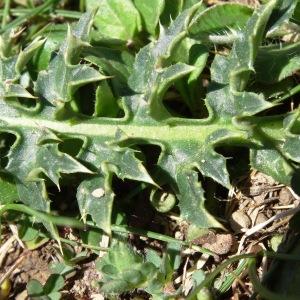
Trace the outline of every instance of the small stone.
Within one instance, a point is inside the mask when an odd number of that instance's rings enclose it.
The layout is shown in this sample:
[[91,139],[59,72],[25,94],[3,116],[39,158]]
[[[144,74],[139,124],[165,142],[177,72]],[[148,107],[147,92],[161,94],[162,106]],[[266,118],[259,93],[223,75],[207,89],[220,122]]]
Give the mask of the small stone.
[[266,214],[261,213],[260,212],[257,216],[255,223],[255,225],[263,223],[267,221],[269,219],[264,215]]
[[216,234],[215,237],[215,242],[211,243],[207,243],[203,244],[203,247],[208,249],[213,252],[219,255],[224,255],[228,253],[233,252],[236,248],[237,242],[233,234]]
[[260,245],[256,244],[253,245],[252,244],[249,250],[249,253],[257,254],[258,253],[262,251],[263,251],[263,249]]
[[196,239],[193,240],[193,244],[200,245],[205,248],[213,252],[218,255],[223,255],[236,250],[237,243],[236,239],[234,235],[230,233],[217,233],[217,234],[211,231],[207,234],[202,236],[200,236]]
[[236,232],[240,232],[243,230],[241,229],[246,229],[250,228],[251,224],[251,220],[249,216],[244,212],[240,210],[233,212],[231,216],[229,221],[232,229]]
[[282,188],[280,191],[279,196],[279,200],[280,204],[284,205],[288,205],[292,203],[294,199],[293,195],[291,193],[288,188]]

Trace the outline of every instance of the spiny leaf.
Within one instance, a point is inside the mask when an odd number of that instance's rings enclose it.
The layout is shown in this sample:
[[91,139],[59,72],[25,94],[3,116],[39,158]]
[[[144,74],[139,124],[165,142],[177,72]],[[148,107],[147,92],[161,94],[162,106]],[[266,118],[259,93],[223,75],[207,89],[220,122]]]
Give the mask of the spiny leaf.
[[[125,147],[121,147],[116,144],[108,145],[104,143],[103,139],[94,139],[88,148],[85,149],[86,151],[80,155],[80,159],[88,162],[92,164],[99,170],[105,171],[106,167],[107,167],[121,179],[128,179],[137,180],[149,183],[154,184],[153,180],[147,172],[140,160],[135,156],[135,150]],[[119,135],[118,131],[116,134]]]
[[81,86],[107,78],[91,67],[87,65],[66,65],[64,58],[60,55],[52,60],[49,66],[49,71],[45,72],[40,72],[36,87],[36,91],[54,106],[58,106],[66,102],[70,102],[76,90]]
[[264,36],[266,26],[270,16],[274,8],[278,1],[276,0],[271,0],[266,5],[255,11],[253,15],[249,20],[242,34],[239,35],[233,46],[229,59],[229,65],[233,69],[229,71],[229,81],[231,89],[235,91],[243,91],[247,85],[251,72],[254,72],[254,62],[256,58],[258,50]]
[[299,4],[299,1],[295,0],[280,0],[282,1],[277,1],[277,3],[268,23],[268,34],[271,35],[276,35],[276,32],[280,31],[280,28],[287,24],[292,16],[297,5],[297,1]]
[[300,42],[291,44],[261,47],[259,50],[256,62],[255,61],[256,80],[265,83],[274,83],[282,80],[289,76],[293,75],[293,73],[300,69]]
[[272,104],[266,102],[262,96],[252,93],[244,91],[248,82],[250,74],[254,71],[254,63],[263,35],[265,28],[272,11],[276,4],[276,0],[272,0],[267,5],[262,7],[257,11],[253,15],[249,20],[244,30],[238,36],[228,57],[224,57],[217,54],[211,68],[212,80],[207,97],[207,104],[213,111],[215,116],[227,118],[231,118],[232,116],[253,115],[272,106]]
[[45,41],[38,38],[33,41],[33,42],[17,55],[6,57],[0,57],[0,101],[5,98],[12,98],[16,97],[29,98],[34,98],[22,85],[17,83],[20,78],[21,73],[25,67],[28,62],[34,54],[36,50],[40,48]]
[[89,47],[84,49],[83,53],[87,61],[92,63],[99,67],[104,73],[112,77],[110,80],[116,97],[120,97],[128,94],[129,90],[127,82],[129,77],[132,72],[133,65],[134,61],[134,57],[129,53],[125,51],[121,51],[114,49],[103,47]]
[[7,181],[9,180],[4,180],[0,175],[0,186],[1,194],[0,203],[1,205],[14,202],[19,198],[18,195],[17,189],[14,183]]
[[[85,30],[69,31],[65,42],[47,70],[39,73],[34,96],[41,95],[49,101],[37,98],[37,105],[31,110],[16,101],[0,100],[0,131],[14,134],[18,138],[8,153],[8,164],[3,164],[1,173],[11,175],[18,188],[19,200],[39,210],[50,212],[50,203],[45,189],[48,183],[37,176],[41,172],[57,184],[61,173],[88,172],[79,185],[77,196],[83,220],[88,213],[99,227],[110,233],[111,214],[114,194],[111,184],[112,176],[148,183],[153,190],[156,181],[161,188],[176,196],[182,217],[198,227],[213,227],[221,225],[205,210],[204,192],[199,181],[199,174],[211,178],[226,187],[231,185],[226,169],[226,158],[216,152],[216,147],[226,145],[238,145],[250,148],[252,165],[283,182],[290,182],[293,170],[299,168],[299,158],[295,149],[300,147],[296,126],[291,131],[285,116],[271,117],[253,115],[272,106],[261,95],[245,90],[250,75],[255,77],[253,70],[266,25],[277,2],[272,0],[251,17],[245,30],[241,30],[229,56],[217,55],[211,67],[211,83],[206,101],[209,113],[208,119],[192,120],[188,118],[177,118],[163,103],[164,95],[171,86],[188,74],[196,74],[203,66],[193,67],[195,60],[188,60],[184,63],[174,55],[180,44],[188,37],[189,27],[198,9],[202,9],[201,3],[185,11],[166,29],[161,27],[159,39],[151,43],[138,52],[132,71],[131,64],[132,56],[126,61],[124,52],[102,47],[93,47],[87,44],[92,14],[84,16],[80,22]],[[122,100],[125,118],[84,117],[73,96],[75,89],[74,82],[79,84],[93,81],[91,76],[78,79],[73,72],[84,67],[91,72],[103,76],[92,67],[77,63],[80,57],[84,62],[87,54],[89,61],[103,69],[107,76],[116,76],[105,86],[111,88],[110,100],[125,95]],[[106,267],[110,277],[118,278],[115,282],[119,289],[141,287],[148,279],[141,264],[132,272],[124,272],[124,277],[119,278],[113,267]],[[161,149],[159,159],[152,169],[153,181],[136,150],[142,144],[158,145]],[[84,143],[71,155],[60,150],[60,142],[66,140],[79,139]],[[60,104],[73,113],[65,116],[66,121],[57,120]],[[59,79],[52,75],[61,73],[66,75],[60,86]],[[120,77],[124,89],[115,88]],[[44,224],[56,235],[52,224]],[[97,109],[106,111],[99,100]],[[86,101],[93,107],[93,101],[86,97]],[[59,107],[55,107],[56,99],[60,100]],[[273,164],[266,164],[271,159]],[[53,63],[61,62],[60,66]]]
[[264,100],[264,96],[249,92],[235,92],[231,91],[229,86],[224,85],[212,82],[209,87],[209,92],[206,101],[208,106],[213,109],[214,116],[217,118],[225,118],[229,119],[235,116],[249,116],[253,115],[273,106],[272,104]]
[[67,154],[59,151],[57,142],[42,143],[48,133],[42,129],[33,133],[29,130],[25,128],[22,130],[17,130],[11,129],[10,132],[16,135],[17,139],[9,153],[8,156],[9,161],[5,169],[15,176],[20,182],[31,181],[36,181],[41,173],[43,173],[47,176],[59,187],[59,182],[60,174],[63,173],[67,174],[81,172],[86,173],[90,173],[89,170]]
[[112,211],[113,206],[114,194],[111,188],[111,176],[107,175],[106,178],[100,176],[90,179],[83,181],[79,186],[77,192],[77,196],[79,208],[84,222],[86,221],[86,216],[89,214],[97,225],[107,233],[110,234],[111,217]]
[[199,39],[207,40],[208,39],[216,41],[228,38],[232,35],[236,38],[240,30],[244,27],[248,20],[252,16],[253,10],[248,6],[243,5],[236,3],[224,3],[222,4],[213,6],[207,9],[200,11],[193,19],[189,27],[189,32],[190,36]]
[[264,149],[260,150],[251,150],[250,160],[252,167],[259,171],[271,176],[276,180],[284,184],[289,185],[291,184],[291,181],[294,171],[292,167],[285,157],[282,156],[277,150],[271,149]]
[[191,169],[184,169],[177,172],[177,179],[179,191],[179,205],[181,213],[182,218],[187,220],[193,224],[202,228],[221,227],[220,223],[217,222],[206,210],[204,206],[205,199],[203,190],[201,184],[198,180],[198,176],[197,172]]
[[101,287],[101,291],[105,293],[120,293],[141,287],[153,279],[153,277],[158,270],[151,262],[143,262],[143,258],[136,253],[124,243],[119,242],[110,248],[109,252],[97,263],[97,269],[102,273]]
[[88,47],[88,34],[92,23],[92,19],[94,12],[86,13],[81,19],[78,25],[72,30],[69,28],[67,37],[60,49],[58,54],[50,63],[48,70],[40,72],[36,84],[35,89],[37,93],[53,105],[58,106],[59,110],[62,110],[67,102],[71,102],[75,92],[79,87],[90,83],[102,80],[107,78],[95,69],[85,64],[78,64],[78,60],[83,47]]
[[[184,36],[190,19],[198,8],[199,4],[185,11],[171,24],[169,28],[165,30],[161,27],[160,38],[155,42],[151,43],[145,47],[137,54],[132,75],[129,79],[129,86],[137,93],[141,94],[138,100],[136,95],[131,98],[127,97],[126,102],[134,112],[136,117],[143,117],[144,114],[150,113],[154,119],[162,119],[170,116],[170,115],[161,102],[163,93],[174,81],[188,74],[194,70],[193,67],[180,63],[169,66],[165,66],[166,62],[170,55],[173,48]],[[146,106],[150,108],[149,112],[145,111]]]

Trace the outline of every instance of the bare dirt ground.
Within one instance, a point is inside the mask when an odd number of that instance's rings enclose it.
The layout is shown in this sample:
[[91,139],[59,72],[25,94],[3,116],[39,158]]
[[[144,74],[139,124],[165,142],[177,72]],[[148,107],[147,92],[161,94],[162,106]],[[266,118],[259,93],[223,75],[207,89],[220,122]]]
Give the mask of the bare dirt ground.
[[[289,188],[277,183],[273,179],[253,170],[249,175],[241,178],[235,183],[235,187],[229,191],[227,199],[224,199],[228,232],[223,232],[211,230],[193,241],[194,243],[213,251],[215,255],[213,261],[203,254],[201,265],[199,265],[199,256],[193,251],[186,251],[182,253],[183,261],[187,261],[185,275],[196,266],[207,270],[211,269],[230,256],[240,252],[258,251],[270,246],[271,240],[276,236],[281,236],[288,231],[288,223],[291,217],[287,212],[299,205],[299,200]],[[4,240],[0,249],[0,263],[1,269],[0,278],[9,277],[12,283],[12,292],[10,298],[18,300],[27,299],[26,285],[30,279],[38,279],[43,285],[51,273],[49,264],[60,260],[59,250],[53,242],[48,242],[37,249],[31,251],[24,249],[16,234],[11,234],[11,229],[7,228]],[[77,265],[71,277],[67,279],[67,283],[62,293],[64,299],[104,299],[97,286],[99,275],[95,267],[94,255],[91,251],[85,260]],[[251,285],[246,278],[239,278],[234,283],[230,298],[235,299],[246,299],[251,293]],[[165,234],[171,235],[183,238],[185,234],[186,224],[173,222]],[[188,285],[188,278],[177,277],[177,283]],[[137,243],[137,247],[141,246],[138,237],[131,237],[130,243]],[[155,241],[148,241],[158,248],[164,246]],[[120,299],[132,299],[133,295],[125,295]],[[258,266],[258,271],[262,272],[263,266]],[[74,247],[74,251],[80,251],[83,249]]]

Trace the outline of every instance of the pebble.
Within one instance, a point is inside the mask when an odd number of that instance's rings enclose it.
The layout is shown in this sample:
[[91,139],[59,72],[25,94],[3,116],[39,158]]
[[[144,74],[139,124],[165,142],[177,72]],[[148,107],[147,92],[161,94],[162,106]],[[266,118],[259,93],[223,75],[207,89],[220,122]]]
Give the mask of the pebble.
[[292,203],[294,199],[294,198],[290,191],[286,188],[282,188],[280,191],[279,196],[279,200],[280,204],[284,205],[288,205]]
[[264,215],[266,214],[261,213],[260,212],[257,216],[255,223],[255,225],[263,223],[267,221],[269,219]]
[[233,212],[231,216],[229,221],[232,229],[236,232],[241,232],[241,229],[246,229],[250,228],[251,224],[251,220],[249,216],[244,212],[240,210],[236,210],[238,211]]

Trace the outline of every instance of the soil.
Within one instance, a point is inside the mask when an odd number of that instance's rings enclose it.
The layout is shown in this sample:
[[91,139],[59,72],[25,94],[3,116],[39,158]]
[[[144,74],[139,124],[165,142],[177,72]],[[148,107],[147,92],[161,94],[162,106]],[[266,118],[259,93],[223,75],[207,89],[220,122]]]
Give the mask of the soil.
[[[276,234],[285,234],[288,229],[288,223],[291,217],[287,216],[264,226],[245,239],[243,239],[244,233],[250,229],[285,211],[298,205],[299,201],[290,189],[277,183],[271,178],[257,171],[251,171],[248,177],[241,178],[237,181],[234,188],[229,191],[226,201],[226,217],[229,221],[226,232],[211,230],[195,239],[193,243],[202,247],[206,248],[215,253],[214,259],[209,259],[203,255],[199,257],[199,253],[193,250],[186,250],[182,253],[183,259],[186,263],[181,269],[182,273],[189,274],[196,268],[212,269],[223,260],[239,251],[248,252],[258,251],[269,246],[271,238]],[[16,238],[6,250],[6,254],[0,262],[1,269],[0,279],[13,267],[12,271],[9,277],[12,283],[12,291],[9,299],[28,299],[26,292],[26,285],[30,279],[35,279],[44,284],[51,273],[49,264],[60,260],[59,251],[53,242],[49,242],[35,250],[30,251],[22,248],[22,244]],[[77,299],[82,300],[95,299],[105,299],[99,290],[97,281],[101,278],[95,267],[95,253],[89,252],[83,262],[77,265],[71,277],[67,279],[65,288],[62,292],[62,299]],[[184,239],[187,224],[155,216],[155,222],[170,223],[164,227],[163,233]],[[234,284],[231,296],[235,295],[239,299],[248,299],[247,295],[252,289],[245,277],[242,284],[238,279]],[[146,244],[158,249],[163,249],[163,245],[157,241],[141,239],[135,235],[129,236],[129,242],[141,251]],[[182,283],[187,292],[189,289],[189,275],[182,281],[182,274],[176,274],[178,279],[174,278],[174,285]],[[119,299],[133,299],[136,295],[140,299],[147,299],[148,295],[135,292],[135,294],[125,294]],[[8,230],[2,245],[11,235]],[[82,247],[74,247],[73,251],[82,251]],[[244,286],[249,284],[246,293]]]

